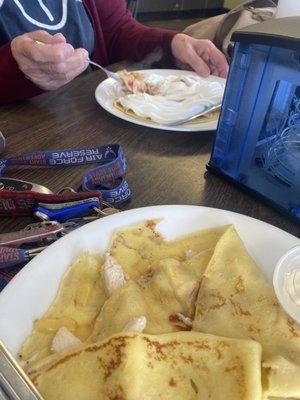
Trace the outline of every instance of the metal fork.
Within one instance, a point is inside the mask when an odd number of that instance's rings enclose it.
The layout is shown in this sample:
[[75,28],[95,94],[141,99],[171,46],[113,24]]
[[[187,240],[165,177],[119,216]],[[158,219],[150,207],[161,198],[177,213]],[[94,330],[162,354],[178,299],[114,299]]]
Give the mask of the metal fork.
[[188,118],[179,120],[171,123],[167,123],[163,125],[172,126],[176,126],[181,125],[188,122],[192,121],[200,117],[208,114],[215,111],[220,109],[221,108],[221,104],[220,104],[210,107],[204,111],[193,116]]
[[19,366],[16,361],[1,341],[0,342],[0,400],[43,400],[42,396],[38,392],[32,383],[28,378],[24,372]]
[[88,61],[90,64],[95,66],[102,70],[107,76],[108,77],[113,79],[121,83],[125,82],[123,80],[123,79],[120,75],[109,70],[99,64],[95,63],[95,62],[88,59]]

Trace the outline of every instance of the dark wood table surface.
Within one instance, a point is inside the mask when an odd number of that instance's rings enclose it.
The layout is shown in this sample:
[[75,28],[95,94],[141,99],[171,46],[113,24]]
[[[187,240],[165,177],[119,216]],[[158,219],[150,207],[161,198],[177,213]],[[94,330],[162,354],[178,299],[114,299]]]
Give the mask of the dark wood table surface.
[[[98,106],[94,97],[95,88],[105,78],[101,72],[95,72],[79,78],[58,91],[44,94],[29,101],[0,106],[0,128],[7,140],[7,147],[3,157],[14,156],[26,152],[118,143],[122,146],[128,159],[129,168],[127,179],[133,191],[133,199],[125,208],[133,208],[152,205],[173,204],[185,204],[206,206],[230,210],[256,218],[274,225],[296,236],[300,237],[300,227],[264,204],[219,178],[206,172],[206,165],[209,160],[214,136],[214,132],[187,133],[161,131],[128,123],[111,115]],[[83,173],[87,166],[80,167],[56,168],[47,169],[27,168],[10,170],[8,176],[31,181],[44,185],[55,191],[67,186],[78,187]],[[0,232],[6,232],[22,228],[31,220],[27,218],[1,218]]]

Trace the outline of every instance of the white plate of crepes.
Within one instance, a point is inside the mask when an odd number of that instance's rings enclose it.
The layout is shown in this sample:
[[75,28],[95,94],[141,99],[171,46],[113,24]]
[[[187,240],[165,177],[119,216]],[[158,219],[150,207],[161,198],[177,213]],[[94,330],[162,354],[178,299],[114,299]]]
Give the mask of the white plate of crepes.
[[86,225],[53,244],[27,265],[9,284],[0,295],[0,338],[16,357],[45,400],[161,400],[233,400],[300,399],[300,327],[286,314],[277,301],[272,285],[272,276],[277,260],[291,248],[299,243],[298,239],[270,225],[248,217],[227,211],[195,206],[157,206],[126,211]]
[[226,80],[215,76],[211,76],[207,78],[202,78],[192,71],[172,70],[143,70],[129,73],[125,70],[119,72],[124,80],[123,84],[110,78],[99,84],[95,94],[97,102],[110,113],[124,120],[140,125],[153,128],[174,131],[190,131],[194,132],[216,130],[220,112],[217,110],[182,124],[180,121],[189,119],[217,105],[221,104],[224,93]]

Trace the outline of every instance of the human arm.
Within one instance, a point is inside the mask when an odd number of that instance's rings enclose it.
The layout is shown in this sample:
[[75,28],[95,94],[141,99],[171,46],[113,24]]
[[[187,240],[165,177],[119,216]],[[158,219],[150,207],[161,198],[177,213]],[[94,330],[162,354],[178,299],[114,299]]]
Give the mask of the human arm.
[[21,99],[29,98],[36,95],[41,94],[43,91],[26,78],[25,76],[19,68],[17,63],[12,55],[10,43],[0,47],[0,104],[2,104]]
[[43,31],[35,31],[17,37],[5,46],[1,47],[0,52],[4,55],[0,59],[0,102],[3,103],[16,100],[28,98],[43,92],[45,90],[54,90],[64,85],[82,72],[87,66],[87,52],[82,49],[74,49],[71,45],[67,44],[63,35],[59,34],[53,36]]
[[98,0],[97,5],[101,11],[101,23],[104,35],[110,63],[130,58],[136,60],[140,60],[146,57],[146,55],[158,48],[163,49],[164,60],[175,66],[193,68],[199,75],[206,76],[210,74],[226,77],[228,72],[228,64],[224,55],[208,40],[196,40],[184,34],[163,29],[153,29],[143,25],[134,20],[130,13],[126,8],[126,4],[124,0],[110,0],[110,3],[105,0]]
[[228,73],[229,67],[226,58],[222,52],[216,48],[216,47],[210,40],[202,39],[195,39],[183,34],[177,34],[173,39],[171,43],[172,54],[173,54],[177,66],[183,69],[191,68],[197,72],[200,76],[207,77],[212,74],[213,75],[223,77],[221,78],[226,78]]

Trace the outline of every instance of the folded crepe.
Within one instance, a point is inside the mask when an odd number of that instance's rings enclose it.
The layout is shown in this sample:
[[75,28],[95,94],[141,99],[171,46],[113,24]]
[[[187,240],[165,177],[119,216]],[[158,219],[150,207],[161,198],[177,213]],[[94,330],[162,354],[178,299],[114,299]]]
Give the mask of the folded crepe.
[[[142,316],[146,318],[146,324],[143,330],[144,333],[155,334],[168,333],[191,328],[191,319],[194,315],[195,309],[195,303],[199,285],[199,281],[207,265],[207,252],[205,251],[198,254],[190,260],[183,262],[171,258],[162,260],[152,265],[152,269],[137,282],[130,280],[125,283],[125,285],[115,291],[109,298],[104,305],[95,322],[93,333],[88,340],[90,342],[96,342],[114,334],[124,331],[126,327],[130,326],[133,321]],[[180,317],[187,318],[190,322],[190,326],[185,326]]]
[[[124,272],[128,281],[112,293],[101,310],[95,322],[93,332],[87,342],[95,342],[128,329],[137,318],[144,317],[146,322],[143,332],[151,334],[157,334],[173,332],[188,328],[182,322],[181,317],[193,318],[195,310],[195,302],[200,280],[213,253],[216,243],[228,227],[221,227],[199,231],[192,235],[168,242],[156,231],[156,221],[149,221],[115,232],[109,251],[111,259],[111,268],[115,262]],[[110,270],[112,276],[117,274]]]
[[19,353],[19,357],[23,364],[29,366],[33,363],[51,354],[51,346],[57,331],[63,327],[68,329],[78,340],[85,341],[92,333],[94,321],[106,300],[105,288],[100,274],[102,262],[96,257],[86,253],[76,260],[67,271],[61,282],[57,295],[49,309],[43,317],[35,322],[32,332],[23,345]]
[[214,249],[218,241],[229,226],[224,226],[202,230],[191,235],[183,237],[173,241],[166,241],[164,237],[156,230],[158,220],[150,220],[139,224],[117,231],[112,239],[109,252],[122,267],[126,275],[130,278],[136,281],[143,275],[148,273],[150,265],[163,259],[172,258],[182,261],[187,260],[187,251],[192,251],[195,255],[207,249],[207,261],[211,258]]
[[65,354],[54,360],[50,360],[31,375],[31,379],[45,400],[151,400],[155,399],[184,400],[196,399],[207,400],[211,399],[218,400],[261,400],[261,346],[253,341],[229,339],[195,332],[182,332],[164,335],[152,336],[140,334],[122,334],[114,336],[102,341]]
[[259,269],[249,255],[234,228],[230,227],[219,241],[215,249],[214,254],[202,278],[197,301],[195,318],[192,329],[203,332],[233,338],[251,339],[260,343],[263,349],[264,396],[280,398],[300,398],[300,327],[285,312],[278,303],[273,288],[267,282]]

